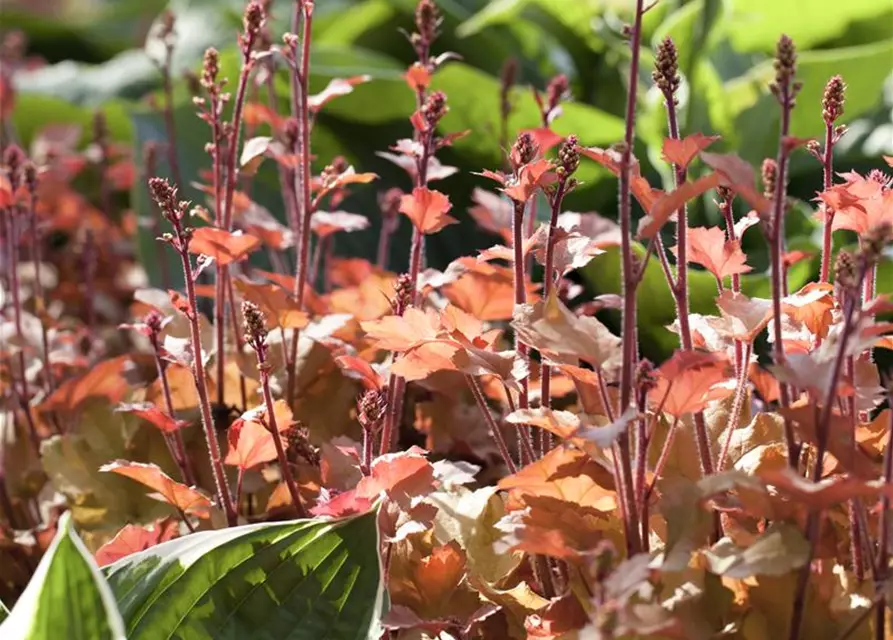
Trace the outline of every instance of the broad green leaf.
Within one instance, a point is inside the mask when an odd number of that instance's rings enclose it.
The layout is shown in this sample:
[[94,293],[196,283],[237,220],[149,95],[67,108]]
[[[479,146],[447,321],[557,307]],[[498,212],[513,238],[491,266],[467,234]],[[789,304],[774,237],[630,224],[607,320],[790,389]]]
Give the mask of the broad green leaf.
[[801,52],[811,49],[822,43],[844,36],[850,26],[857,23],[877,20],[884,21],[889,26],[893,13],[893,5],[875,0],[849,0],[842,2],[835,0],[810,0],[807,5],[797,0],[734,0],[733,15],[727,20],[727,36],[735,49],[744,52],[772,52],[780,34],[785,33],[793,39]]
[[1,601],[0,603],[0,623],[1,623],[7,619],[9,615],[9,611],[7,607]]
[[384,595],[379,562],[376,514],[370,513],[347,521],[298,521],[258,524],[192,534],[122,559],[104,569],[125,620],[130,640],[163,638],[196,639],[251,638],[257,640],[339,638],[379,638]]
[[60,520],[58,532],[44,556],[24,593],[0,628],[0,636],[6,640],[55,640],[62,638],[69,640],[124,640],[126,636],[123,622],[110,589],[91,556],[72,527],[70,514],[66,512]]
[[[791,135],[798,137],[819,137],[823,135],[824,127],[821,114],[821,100],[825,84],[832,75],[840,74],[848,85],[846,96],[846,110],[841,122],[851,122],[859,116],[868,112],[881,103],[881,88],[891,73],[890,63],[893,58],[893,39],[886,41],[840,49],[804,52],[798,55],[797,78],[804,85],[797,97],[797,105],[792,114]],[[779,108],[768,88],[774,77],[772,61],[768,59],[743,76],[727,83],[725,87],[725,98],[730,110],[735,116],[734,126],[724,132],[728,145],[742,149],[740,155],[751,162],[758,163],[765,157],[774,157],[777,150]]]

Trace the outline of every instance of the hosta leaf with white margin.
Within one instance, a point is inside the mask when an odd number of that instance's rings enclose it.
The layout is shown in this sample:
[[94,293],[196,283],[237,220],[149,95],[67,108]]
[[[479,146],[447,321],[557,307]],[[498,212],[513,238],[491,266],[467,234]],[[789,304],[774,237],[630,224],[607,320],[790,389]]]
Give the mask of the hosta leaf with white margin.
[[255,640],[350,639],[380,638],[379,622],[384,600],[375,512],[351,519],[334,521],[308,520],[257,524],[191,534],[122,559],[103,569],[125,620],[129,640],[176,638],[182,640],[251,638]]
[[114,597],[90,554],[72,527],[70,513],[66,512],[60,520],[58,532],[21,597],[7,618],[0,627],[0,638],[7,640],[55,640],[62,638],[69,640],[124,640],[126,636],[123,620],[116,607]]

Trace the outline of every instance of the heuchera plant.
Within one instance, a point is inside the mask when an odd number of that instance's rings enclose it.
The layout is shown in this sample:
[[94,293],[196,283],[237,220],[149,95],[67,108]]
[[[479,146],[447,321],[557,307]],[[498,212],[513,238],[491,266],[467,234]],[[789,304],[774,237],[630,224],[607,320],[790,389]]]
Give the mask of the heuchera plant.
[[[378,154],[406,171],[408,183],[382,192],[377,262],[336,256],[333,238],[369,227],[369,217],[340,209],[350,192],[378,179],[335,158],[314,172],[313,128],[327,104],[371,77],[334,79],[318,94],[309,94],[314,0],[295,1],[292,31],[274,45],[267,2],[248,2],[238,40],[240,72],[231,95],[215,49],[206,51],[193,104],[210,133],[202,203],[181,201],[170,78],[176,19],[168,13],[160,23],[168,147],[152,144],[136,159],[110,144],[100,116],[88,152],[63,144],[33,161],[13,143],[1,150],[0,219],[3,244],[2,447],[0,454],[0,598],[13,609],[0,631],[4,638],[236,637],[505,638],[890,638],[893,387],[873,360],[878,350],[893,349],[892,301],[876,292],[877,267],[893,238],[892,157],[865,176],[834,165],[834,147],[845,134],[845,81],[830,77],[821,104],[798,104],[796,43],[780,35],[771,90],[782,118],[776,154],[757,171],[713,136],[680,129],[678,51],[669,37],[658,46],[651,76],[665,108],[667,124],[662,156],[673,182],[666,190],[649,184],[635,155],[643,0],[623,33],[630,46],[624,138],[608,149],[587,147],[550,129],[570,95],[564,75],[534,94],[542,119],[534,129],[508,131],[517,61],[504,65],[499,117],[505,164],[481,169],[470,217],[500,242],[437,271],[425,263],[426,238],[459,221],[449,195],[434,184],[455,172],[437,154],[468,132],[443,130],[450,97],[436,89],[438,70],[455,56],[437,49],[442,20],[434,0],[419,0],[409,41],[417,59],[403,75],[416,101],[403,137]],[[819,279],[793,291],[786,272],[802,256],[785,247],[788,165],[794,155],[813,155],[823,178],[814,213],[824,226]],[[158,251],[177,255],[185,287],[147,288],[124,254],[136,226],[116,196],[143,182],[155,205]],[[661,364],[640,357],[636,295],[650,261],[659,263],[675,305],[679,348]],[[581,163],[595,162],[618,178],[617,221],[562,209]],[[620,248],[622,292],[588,299],[570,275],[608,248]],[[745,295],[740,277],[754,269],[741,245],[744,233],[763,234],[770,248],[768,299]],[[277,217],[251,200],[251,183],[262,162],[276,164],[283,214]],[[48,251],[47,235],[77,210],[81,262]],[[692,313],[689,292],[690,269],[713,274],[716,313]],[[826,127],[820,140],[793,138],[788,127],[794,109],[820,109]],[[718,226],[690,226],[687,205],[712,193]],[[284,67],[290,80],[289,113],[279,113],[274,72]],[[93,171],[101,177],[98,198],[78,191],[78,177]],[[409,247],[391,247],[399,224],[413,228]],[[834,246],[836,230],[859,238],[853,251]],[[166,154],[173,181],[154,175]],[[273,269],[261,270],[251,257],[264,251]],[[619,333],[601,321],[619,311]]]

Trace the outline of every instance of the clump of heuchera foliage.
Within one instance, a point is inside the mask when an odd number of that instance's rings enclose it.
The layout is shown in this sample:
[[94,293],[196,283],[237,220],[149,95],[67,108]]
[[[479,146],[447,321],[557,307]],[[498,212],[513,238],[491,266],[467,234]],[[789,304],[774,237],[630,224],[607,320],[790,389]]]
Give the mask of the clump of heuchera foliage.
[[[265,3],[248,2],[239,39],[240,76],[229,94],[216,50],[208,49],[193,98],[198,116],[210,129],[204,203],[181,202],[175,163],[172,182],[154,175],[162,147],[131,159],[106,141],[102,121],[96,123],[92,155],[69,147],[32,161],[13,143],[3,149],[0,176],[0,232],[3,241],[0,492],[0,600],[10,604],[19,596],[67,509],[101,565],[194,532],[297,518],[341,519],[376,511],[389,605],[380,622],[386,638],[778,638],[887,637],[891,588],[893,383],[881,375],[874,355],[893,346],[892,301],[876,291],[878,267],[893,239],[892,157],[866,176],[834,165],[834,147],[845,133],[846,83],[830,77],[821,104],[798,103],[797,52],[787,35],[779,38],[771,91],[782,118],[776,154],[757,170],[733,153],[708,152],[720,139],[680,128],[680,55],[670,37],[658,45],[652,75],[668,117],[662,157],[674,181],[668,190],[649,185],[633,152],[638,82],[628,82],[625,138],[609,149],[587,147],[550,129],[570,95],[570,81],[559,75],[535,96],[541,120],[533,130],[507,130],[518,64],[506,62],[499,101],[505,164],[484,168],[472,218],[502,242],[439,270],[426,267],[426,238],[457,222],[449,196],[432,185],[456,170],[440,163],[438,153],[469,132],[444,130],[450,97],[436,89],[438,72],[451,56],[436,52],[443,19],[434,0],[420,0],[408,41],[417,58],[403,76],[416,101],[402,137],[381,155],[405,170],[409,183],[382,191],[377,261],[336,257],[332,238],[370,226],[366,216],[339,210],[348,193],[378,179],[334,157],[311,163],[314,121],[326,105],[370,77],[337,78],[316,95],[308,92],[314,2],[299,0],[293,33],[273,45]],[[785,246],[788,165],[793,154],[815,156],[824,182],[813,203],[824,228],[820,276],[795,291],[787,272],[797,258]],[[141,285],[138,269],[119,249],[133,238],[133,220],[115,204],[139,176],[156,205],[158,252],[174,252],[182,269],[159,289]],[[650,262],[659,263],[675,305],[679,348],[661,364],[641,358],[637,336],[637,292]],[[618,222],[562,209],[582,163],[595,162],[618,177]],[[622,294],[585,300],[569,275],[606,249],[620,247]],[[273,51],[285,61],[294,99],[289,114],[255,101],[248,89],[254,73],[268,73]],[[740,277],[754,269],[742,247],[742,235],[763,233],[771,250],[767,297],[747,296]],[[261,163],[275,163],[283,197],[278,217],[251,201],[250,181]],[[692,268],[713,274],[716,313],[692,313],[688,283]],[[787,128],[794,108],[819,110],[826,127],[822,141],[793,138]],[[719,226],[689,226],[687,203],[712,191]],[[631,79],[640,78],[643,1],[638,0],[628,36]],[[95,162],[104,186],[96,203],[77,191],[72,177]],[[47,250],[48,229],[69,230],[79,246],[76,258]],[[176,36],[174,16],[162,20],[166,85]],[[413,231],[404,256],[390,241],[404,216]],[[273,135],[242,139],[248,115]],[[835,230],[859,238],[853,250],[834,247]],[[598,311],[620,310],[619,332],[608,329]],[[253,265],[253,253],[273,255],[271,272]]]

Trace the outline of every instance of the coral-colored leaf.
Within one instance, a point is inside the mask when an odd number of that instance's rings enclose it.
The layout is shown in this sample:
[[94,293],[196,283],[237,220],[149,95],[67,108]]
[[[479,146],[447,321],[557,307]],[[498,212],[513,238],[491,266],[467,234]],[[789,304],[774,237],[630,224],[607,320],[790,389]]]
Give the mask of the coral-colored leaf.
[[367,390],[378,390],[382,388],[384,381],[367,360],[354,356],[343,355],[336,358],[336,362],[341,369],[350,377],[358,379]]
[[110,540],[104,544],[96,551],[95,558],[98,566],[103,567],[131,554],[139,552],[175,538],[178,534],[178,522],[174,519],[169,517],[155,521],[152,525],[146,526],[127,524]]
[[356,85],[370,81],[372,77],[364,74],[343,79],[337,77],[331,80],[320,94],[310,95],[307,101],[308,106],[311,111],[318,111],[328,102],[337,97],[351,93]]
[[401,316],[387,316],[375,321],[369,321],[361,323],[362,328],[375,343],[378,348],[391,351],[404,351],[421,342],[437,338],[440,324],[436,313],[432,311],[425,311],[412,307]]
[[659,197],[650,208],[648,215],[641,219],[638,228],[638,235],[642,238],[650,238],[657,234],[670,217],[690,200],[717,186],[720,181],[720,176],[715,172],[691,182],[685,182],[676,189]]
[[533,138],[541,154],[545,154],[564,140],[563,136],[560,135],[548,128],[540,127],[541,128],[525,129],[521,132],[530,134]]
[[175,432],[187,423],[184,421],[178,420],[161,410],[156,404],[145,402],[147,403],[121,404],[116,407],[116,411],[120,412],[131,413],[150,423],[155,427],[161,431],[167,433]]
[[234,285],[244,299],[258,306],[264,313],[269,329],[278,328],[300,329],[305,327],[309,322],[309,316],[286,290],[276,284],[269,283],[265,284],[252,283],[240,278],[233,280]]
[[729,395],[732,390],[720,384],[730,379],[729,364],[728,360],[718,354],[679,350],[657,370],[657,385],[648,393],[652,406],[657,407],[663,403],[663,411],[678,419],[686,413],[695,413],[703,410],[709,402]]
[[125,367],[133,360],[130,356],[121,356],[100,362],[93,366],[84,374],[68,379],[57,388],[47,399],[40,408],[49,411],[73,411],[89,398],[100,397],[107,399],[110,403],[115,404],[121,401],[127,393],[129,386],[123,375]]
[[243,260],[253,251],[260,246],[260,241],[257,237],[247,234],[236,232],[231,232],[213,227],[202,227],[195,230],[189,243],[189,249],[190,253],[207,255],[215,260],[218,264],[226,265]]
[[432,234],[438,232],[446,226],[459,222],[454,218],[448,215],[452,205],[443,193],[423,187],[416,187],[412,193],[402,196],[399,210],[407,216],[422,234]]
[[702,151],[700,155],[703,161],[709,166],[722,175],[721,185],[732,189],[745,200],[759,213],[767,215],[772,211],[772,203],[754,188],[755,174],[751,165],[734,154],[718,154]]
[[412,64],[404,74],[404,78],[409,88],[415,92],[423,91],[429,86],[431,79],[431,75],[421,63],[416,62]]
[[506,187],[501,190],[516,202],[525,202],[531,198],[539,188],[547,185],[555,180],[555,174],[551,172],[553,168],[551,161],[541,158],[521,167],[518,172],[517,181],[508,182]]
[[111,472],[128,477],[152,489],[157,493],[149,496],[172,505],[184,513],[195,515],[200,518],[210,518],[210,499],[198,490],[173,480],[157,465],[120,460],[116,460],[99,468],[100,472]]
[[662,157],[666,162],[677,165],[682,168],[686,168],[697,155],[718,140],[721,136],[706,136],[700,133],[695,133],[682,139],[665,138],[662,150]]
[[351,232],[362,230],[368,228],[369,224],[369,220],[365,216],[344,211],[336,211],[332,212],[324,211],[315,211],[311,217],[311,228],[319,237],[325,237],[340,231]]
[[227,434],[229,448],[224,463],[228,465],[237,466],[243,470],[247,470],[276,459],[277,453],[273,437],[269,430],[261,423],[249,420],[238,419],[230,427]]
[[725,233],[720,227],[694,227],[688,229],[688,262],[698,264],[706,268],[717,278],[721,280],[728,276],[746,273],[753,269],[746,262],[747,258],[737,240],[726,240]]

